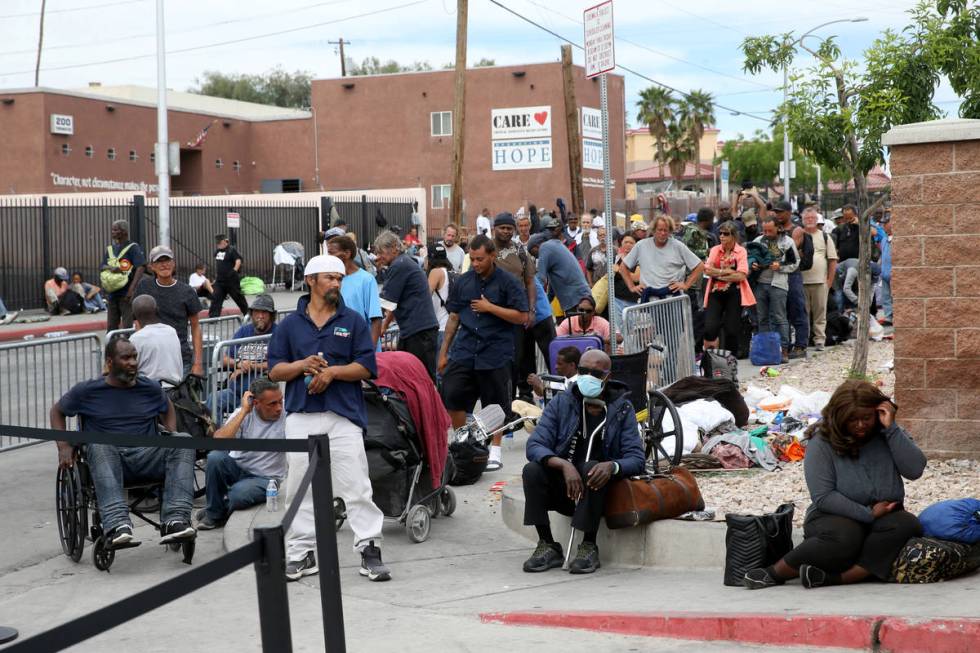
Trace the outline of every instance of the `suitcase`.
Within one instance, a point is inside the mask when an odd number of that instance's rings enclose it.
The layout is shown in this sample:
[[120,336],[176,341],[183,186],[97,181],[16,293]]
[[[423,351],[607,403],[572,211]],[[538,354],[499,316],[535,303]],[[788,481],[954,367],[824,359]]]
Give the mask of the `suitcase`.
[[555,364],[556,364],[558,351],[566,347],[571,346],[576,347],[582,353],[590,349],[596,349],[603,350],[603,343],[601,337],[594,335],[576,335],[574,336],[563,336],[555,338],[549,346],[550,373],[557,374]]

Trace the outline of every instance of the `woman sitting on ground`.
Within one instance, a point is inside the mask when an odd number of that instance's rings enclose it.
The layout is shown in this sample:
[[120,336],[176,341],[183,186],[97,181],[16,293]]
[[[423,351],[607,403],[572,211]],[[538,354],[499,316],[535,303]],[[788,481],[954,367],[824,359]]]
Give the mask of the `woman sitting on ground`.
[[910,538],[922,535],[922,528],[917,517],[904,509],[904,478],[913,480],[922,476],[927,459],[907,433],[895,423],[896,406],[874,385],[866,381],[850,380],[839,386],[822,412],[822,420],[811,427],[804,462],[805,477],[812,500],[804,524],[804,541],[773,566],[748,570],[743,581],[748,589],[758,589],[782,584],[787,580],[799,576],[804,587],[809,588],[860,582],[872,576],[881,580],[889,579],[894,560]]
[[721,242],[710,249],[703,272],[709,278],[705,287],[704,305],[706,310],[703,348],[719,348],[719,334],[724,333],[726,349],[737,352],[743,307],[753,306],[756,302],[747,279],[749,270],[746,249],[739,244],[739,232],[734,221],[726,221],[719,226],[718,234]]

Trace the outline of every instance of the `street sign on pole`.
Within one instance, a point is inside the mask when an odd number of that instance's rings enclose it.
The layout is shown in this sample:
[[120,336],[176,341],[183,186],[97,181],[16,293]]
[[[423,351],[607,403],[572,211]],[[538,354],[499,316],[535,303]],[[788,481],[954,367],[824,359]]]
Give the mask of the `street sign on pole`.
[[723,160],[721,163],[721,188],[720,193],[722,201],[729,201],[729,164],[728,160]]
[[[603,160],[602,164],[603,174],[604,215],[606,235],[607,282],[610,293],[614,287],[614,273],[615,253],[613,235],[615,223],[611,197],[608,91],[607,73],[615,68],[615,62],[612,0],[608,0],[584,11],[584,34],[586,69],[586,77],[591,78],[598,76],[600,80],[600,105]],[[619,322],[620,317],[614,306],[611,293],[609,305],[610,340],[612,351],[616,351],[618,335],[621,331]]]
[[237,212],[230,211],[226,213],[226,224],[227,228],[232,229],[236,229],[240,228],[240,214]]

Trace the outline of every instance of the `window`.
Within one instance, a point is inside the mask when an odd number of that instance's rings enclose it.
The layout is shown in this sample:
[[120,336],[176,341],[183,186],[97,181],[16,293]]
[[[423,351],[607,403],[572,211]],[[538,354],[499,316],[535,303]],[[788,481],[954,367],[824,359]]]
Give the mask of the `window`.
[[431,112],[431,136],[452,136],[452,111],[444,111],[442,112]]
[[149,157],[151,163],[155,162],[155,151],[151,151]]
[[233,163],[233,168],[235,172],[239,172],[241,168],[241,165],[240,161],[236,160]]
[[94,148],[91,146],[86,146],[85,151],[85,156],[89,158],[95,157],[94,156]]
[[108,148],[107,153],[107,158],[110,160],[115,160],[116,158],[116,152],[115,148]]
[[71,153],[72,149],[68,143],[63,143],[61,146],[61,151],[64,156],[68,156]]
[[216,159],[215,164],[215,168],[219,169],[223,168],[223,163],[222,159],[218,158],[220,159]]
[[442,185],[434,185],[431,187],[432,191],[432,208],[440,209],[449,207],[451,195],[451,184],[444,184]]
[[134,150],[130,150],[129,153],[129,160],[131,161],[135,161],[139,158],[137,152]]

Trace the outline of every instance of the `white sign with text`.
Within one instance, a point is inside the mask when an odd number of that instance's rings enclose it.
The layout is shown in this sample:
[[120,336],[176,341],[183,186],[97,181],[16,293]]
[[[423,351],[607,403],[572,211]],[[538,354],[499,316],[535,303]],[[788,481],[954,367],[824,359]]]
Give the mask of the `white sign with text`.
[[227,228],[232,229],[232,228],[236,229],[240,228],[240,214],[237,212],[226,212],[226,224]]
[[506,139],[551,137],[551,115],[550,106],[491,109],[491,140]]
[[581,135],[584,138],[602,141],[602,123],[600,110],[587,107],[581,107]]
[[74,127],[73,116],[61,114],[50,114],[50,133],[54,134],[69,135],[74,135]]
[[498,140],[492,141],[492,171],[504,170],[547,169],[552,167],[552,138],[506,140]]
[[582,138],[582,160],[584,169],[603,171],[603,152],[602,141],[588,138]]
[[591,78],[614,69],[615,65],[612,0],[608,0],[584,11],[584,34],[586,78]]
[[147,193],[158,193],[158,185],[145,182],[112,180],[95,177],[82,177],[63,175],[51,171],[50,176],[52,185],[56,186],[111,191],[131,191]]

